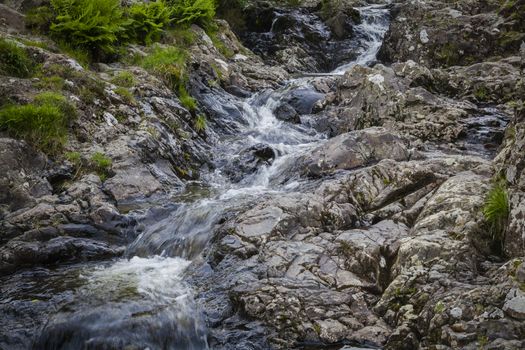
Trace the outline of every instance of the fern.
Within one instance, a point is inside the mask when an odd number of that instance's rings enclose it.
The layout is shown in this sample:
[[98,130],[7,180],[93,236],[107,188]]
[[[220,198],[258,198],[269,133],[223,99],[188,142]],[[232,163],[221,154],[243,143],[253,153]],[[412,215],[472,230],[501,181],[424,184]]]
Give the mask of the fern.
[[491,226],[491,232],[493,241],[501,241],[503,240],[510,210],[509,207],[508,196],[505,183],[501,181],[496,183],[490,191],[485,201],[485,204],[483,208],[483,213],[487,221]]
[[157,1],[146,3],[136,3],[131,6],[127,12],[127,15],[129,19],[126,25],[131,37],[129,39],[145,44],[150,44],[153,42],[160,40],[164,28],[170,24],[171,11],[162,0],[157,0]]
[[172,9],[172,17],[175,23],[189,25],[193,23],[204,25],[208,24],[212,20],[215,15],[215,4],[214,0],[171,0],[169,3]]
[[75,48],[79,48],[87,50],[96,58],[116,52],[116,45],[121,34],[125,31],[123,13],[119,0],[51,0],[51,4],[57,16],[50,27],[51,33],[56,39],[62,42],[66,42]]

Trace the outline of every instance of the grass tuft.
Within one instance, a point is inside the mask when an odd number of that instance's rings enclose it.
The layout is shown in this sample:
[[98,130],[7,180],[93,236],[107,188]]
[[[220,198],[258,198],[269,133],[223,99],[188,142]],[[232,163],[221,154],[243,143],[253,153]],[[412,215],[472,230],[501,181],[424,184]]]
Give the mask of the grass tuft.
[[0,75],[15,76],[15,77],[26,78],[32,76],[34,69],[34,62],[29,57],[25,49],[16,44],[15,42],[0,38]]
[[70,121],[76,117],[76,112],[75,107],[68,102],[64,96],[52,92],[40,94],[36,97],[33,103],[25,105],[13,105],[4,107],[0,111],[0,129],[6,130],[11,136],[23,139],[37,148],[48,154],[53,155],[59,153],[67,141],[68,128]]
[[483,213],[485,218],[490,225],[490,228],[493,241],[498,242],[502,242],[504,238],[510,210],[509,207],[508,194],[504,181],[500,181],[494,185],[488,194],[483,209]]

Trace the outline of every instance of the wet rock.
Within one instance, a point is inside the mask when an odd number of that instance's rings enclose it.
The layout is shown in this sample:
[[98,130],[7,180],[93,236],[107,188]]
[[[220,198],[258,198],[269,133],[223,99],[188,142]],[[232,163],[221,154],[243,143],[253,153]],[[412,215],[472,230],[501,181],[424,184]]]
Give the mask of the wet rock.
[[299,114],[297,112],[291,105],[287,104],[281,104],[274,112],[277,118],[284,121],[294,123],[299,123],[301,122]]
[[277,154],[276,150],[265,144],[256,144],[242,151],[232,159],[229,159],[227,163],[222,170],[225,173],[229,176],[232,181],[239,182],[249,174],[252,174],[262,167],[271,165]]
[[[339,62],[347,60],[350,55],[347,49],[353,33],[353,27],[358,20],[359,15],[351,10],[351,5],[346,3],[335,13],[316,13],[314,6],[286,7],[281,3],[276,2],[272,4],[255,2],[243,10],[247,29],[243,31],[238,31],[245,45],[268,61],[277,63],[283,67],[289,72],[307,72],[325,71],[337,66]],[[345,51],[342,56],[340,51]]]
[[399,137],[388,132],[387,130],[379,128],[369,128],[362,131],[357,131],[337,136],[321,146],[313,150],[309,156],[304,160],[304,165],[307,169],[307,173],[312,176],[319,176],[339,170],[348,170],[372,164],[383,159],[391,159],[399,161],[404,161],[409,159],[409,152],[406,147],[404,141]]

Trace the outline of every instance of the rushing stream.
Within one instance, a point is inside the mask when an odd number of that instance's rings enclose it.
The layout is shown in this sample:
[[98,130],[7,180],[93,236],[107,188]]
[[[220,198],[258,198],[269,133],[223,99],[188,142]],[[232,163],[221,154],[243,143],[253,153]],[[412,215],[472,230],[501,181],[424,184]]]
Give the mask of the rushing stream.
[[[26,297],[27,301],[17,304],[29,313],[45,290],[55,295],[54,303],[66,305],[59,310],[55,310],[48,323],[42,326],[41,334],[33,347],[40,349],[77,349],[86,344],[89,349],[117,348],[138,349],[209,349],[208,334],[205,317],[186,275],[188,266],[199,261],[202,252],[221,218],[266,196],[274,196],[306,186],[304,179],[283,176],[283,170],[289,167],[300,157],[326,139],[326,135],[304,125],[290,123],[277,119],[274,113],[281,99],[292,91],[302,91],[302,96],[315,102],[315,94],[310,86],[312,79],[303,77],[290,81],[279,90],[261,92],[245,99],[235,97],[235,104],[241,112],[234,121],[224,121],[233,132],[215,136],[217,141],[212,150],[215,169],[203,173],[202,181],[187,189],[192,195],[183,194],[168,207],[154,214],[150,211],[136,214],[140,223],[136,238],[128,247],[123,258],[115,262],[95,265],[91,264],[55,272],[53,278],[49,278],[49,272],[39,275],[38,271],[14,277],[12,283],[22,287],[15,292]],[[341,74],[354,65],[366,65],[374,62],[388,24],[388,9],[380,4],[359,8],[363,21],[356,29],[357,58],[335,69],[331,74]],[[255,171],[244,170],[240,167],[253,152],[258,155]],[[4,302],[9,302],[15,291],[5,289]]]

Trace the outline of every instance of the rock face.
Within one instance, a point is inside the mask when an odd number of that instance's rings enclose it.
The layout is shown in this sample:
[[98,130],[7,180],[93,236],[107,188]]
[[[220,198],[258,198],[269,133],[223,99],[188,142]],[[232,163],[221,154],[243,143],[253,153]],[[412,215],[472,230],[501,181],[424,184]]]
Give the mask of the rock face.
[[510,256],[519,257],[523,256],[525,248],[525,229],[524,204],[525,196],[524,192],[525,188],[523,182],[524,178],[523,176],[524,166],[522,153],[525,145],[524,123],[525,119],[525,109],[521,107],[515,111],[515,118],[507,130],[504,144],[500,153],[495,160],[500,171],[510,185],[510,196],[509,200],[510,204],[510,212],[508,226],[505,236],[504,248],[506,253]]
[[440,67],[456,65],[468,65],[486,60],[487,58],[518,53],[520,45],[525,37],[523,26],[523,5],[520,1],[516,2],[508,1],[504,3],[497,1],[488,1],[471,0],[453,3],[444,1],[431,1],[410,3],[404,2],[397,2],[393,11],[394,17],[392,24],[385,38],[385,42],[380,53],[380,58],[390,62],[412,60],[430,67]]
[[347,1],[332,6],[327,4],[323,5],[319,2],[300,2],[298,7],[287,6],[281,2],[271,2],[249,1],[242,13],[242,19],[235,18],[243,23],[238,32],[245,45],[271,63],[282,66],[289,72],[313,72],[330,70],[336,67],[351,56],[350,45],[354,26],[359,23],[359,12],[353,9],[351,4]]

